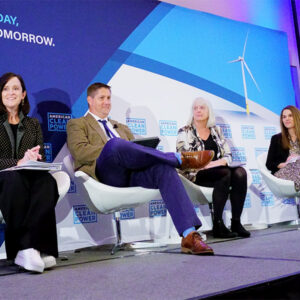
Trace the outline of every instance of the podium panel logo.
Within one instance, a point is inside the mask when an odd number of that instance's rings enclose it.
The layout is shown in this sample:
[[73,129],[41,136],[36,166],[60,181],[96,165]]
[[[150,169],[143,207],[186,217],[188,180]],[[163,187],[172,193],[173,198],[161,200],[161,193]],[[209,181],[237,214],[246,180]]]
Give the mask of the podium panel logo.
[[273,126],[265,126],[264,129],[264,136],[266,140],[270,140],[273,135],[276,134],[276,128]]
[[126,124],[129,128],[133,134],[140,135],[146,135],[147,133],[146,123],[146,119],[134,118],[126,118]]
[[47,117],[48,115],[48,131],[65,132],[66,132],[66,126],[67,122],[71,119],[71,114],[59,113],[54,113],[48,112]]
[[68,191],[68,193],[76,193],[76,185],[74,181],[72,180],[70,180],[70,187]]
[[243,147],[231,147],[232,159],[235,162],[247,162],[246,154],[245,152],[245,148]]
[[225,138],[227,138],[231,139],[232,137],[232,133],[231,128],[229,124],[217,124],[217,127],[218,125],[221,129]]
[[255,130],[253,125],[241,125],[242,139],[256,139]]
[[130,209],[125,209],[121,211],[120,212],[120,219],[123,220],[134,219],[135,217],[135,209],[133,208],[128,208]]
[[149,217],[166,216],[167,212],[167,210],[165,204],[163,200],[151,200],[149,204]]
[[259,185],[262,183],[262,178],[260,173],[258,169],[250,169],[250,170],[252,177],[252,184]]
[[47,163],[48,162],[52,162],[52,143],[44,143],[44,151]]
[[261,202],[261,206],[265,207],[270,206],[274,206],[274,197],[272,193],[270,192],[261,192],[260,195]]
[[251,197],[249,193],[248,192],[245,199],[244,206],[242,207],[247,208],[251,208]]
[[296,205],[296,203],[295,198],[286,198],[284,199],[283,199],[282,203],[286,205]]
[[94,223],[98,222],[97,221],[97,214],[94,212],[90,211],[88,207],[85,205],[74,205],[73,208],[73,220],[74,224]]
[[177,121],[167,120],[160,120],[159,123],[160,131],[160,135],[163,136],[177,136],[177,131],[178,133],[177,126]]

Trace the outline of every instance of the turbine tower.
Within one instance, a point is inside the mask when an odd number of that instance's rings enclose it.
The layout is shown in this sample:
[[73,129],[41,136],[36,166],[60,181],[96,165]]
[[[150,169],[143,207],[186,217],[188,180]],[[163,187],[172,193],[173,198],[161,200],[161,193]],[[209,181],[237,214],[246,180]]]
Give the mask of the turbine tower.
[[250,110],[249,112],[248,98],[246,81],[245,76],[245,67],[248,72],[256,86],[259,92],[260,90],[260,89],[253,76],[245,60],[245,54],[248,37],[249,32],[248,30],[244,46],[243,53],[242,57],[240,56],[236,59],[232,61],[228,62],[230,63],[241,62],[242,75],[243,81],[244,92],[246,105],[246,111],[249,116]]

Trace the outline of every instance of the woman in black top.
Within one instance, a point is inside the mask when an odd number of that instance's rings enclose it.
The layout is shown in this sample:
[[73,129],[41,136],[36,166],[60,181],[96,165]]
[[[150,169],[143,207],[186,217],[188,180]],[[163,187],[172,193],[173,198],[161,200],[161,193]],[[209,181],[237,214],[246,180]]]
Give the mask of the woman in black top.
[[288,106],[283,108],[281,112],[280,119],[281,133],[272,136],[267,158],[266,165],[269,170],[276,176],[280,178],[294,181],[296,190],[300,190],[300,143],[300,113],[299,109],[294,106]]
[[58,255],[55,212],[55,206],[58,199],[58,194],[56,182],[48,172],[27,170],[5,171],[5,169],[15,166],[20,166],[30,160],[36,161],[45,159],[44,153],[42,132],[38,120],[27,116],[30,107],[24,82],[21,76],[13,73],[6,73],[0,79],[0,171],[0,208],[6,224],[5,237],[6,252],[8,260],[13,260],[18,265],[30,271],[41,272],[46,268],[53,267],[56,263],[55,259]]
[[[209,101],[198,97],[193,103],[191,117],[187,125],[179,130],[176,147],[178,152],[187,151],[214,150],[215,154],[214,158],[204,169],[184,172],[183,175],[198,185],[214,188],[213,193],[213,208],[214,212],[213,227],[213,233],[214,237],[229,238],[238,236],[245,237],[249,237],[250,233],[241,225],[240,218],[242,212],[247,191],[247,174],[244,168],[240,167],[230,168],[229,166],[232,161],[230,149],[224,137],[220,128],[216,126],[214,114]],[[222,217],[223,211],[229,195],[232,209],[231,231],[225,226]]]

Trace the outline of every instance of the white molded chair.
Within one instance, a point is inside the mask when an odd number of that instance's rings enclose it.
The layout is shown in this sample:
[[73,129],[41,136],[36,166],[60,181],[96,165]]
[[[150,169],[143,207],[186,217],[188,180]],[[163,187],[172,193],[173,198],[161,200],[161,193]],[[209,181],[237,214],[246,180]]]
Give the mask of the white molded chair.
[[[50,174],[54,177],[55,181],[56,179],[58,189],[59,197],[58,202],[65,196],[68,191],[70,187],[70,178],[68,174],[66,172],[62,171],[57,171],[59,172],[54,172]],[[0,223],[3,222],[4,222],[3,217],[1,211],[0,212]]]
[[116,228],[116,235],[117,241],[110,254],[113,254],[124,246],[122,240],[120,224],[120,211],[124,209],[133,208],[156,199],[162,199],[158,189],[148,189],[141,187],[128,187],[122,188],[106,185],[94,179],[82,171],[76,171],[74,175],[73,163],[73,159],[71,155],[67,155],[63,161],[71,177],[73,177],[77,185],[78,189],[82,195],[89,209],[97,213],[106,214],[114,213],[114,216]]
[[[198,185],[192,182],[183,176],[183,175],[179,174],[181,180],[191,200],[194,204],[208,204],[211,212],[212,221],[213,219],[213,209],[212,202],[213,188],[209,187],[206,187]],[[249,188],[252,183],[252,177],[250,172],[246,167],[245,169],[247,173],[247,187]]]
[[293,181],[289,180],[285,180],[277,177],[271,174],[271,172],[266,168],[267,152],[263,153],[257,157],[257,162],[258,168],[261,174],[264,181],[270,190],[276,197],[287,198],[295,198],[297,206],[298,217],[300,217],[299,200],[300,195],[300,191],[298,192],[296,191],[295,186]]
[[68,174],[66,172],[62,171],[52,172],[51,174],[54,178],[56,180],[58,189],[59,197],[57,202],[61,201],[67,193],[70,187],[70,178]]
[[295,191],[295,186],[293,181],[281,179],[271,174],[271,173],[267,168],[266,166],[267,152],[263,153],[257,157],[257,162],[258,168],[266,184],[273,194],[278,197],[285,197],[283,198],[292,197],[300,197],[300,192]]

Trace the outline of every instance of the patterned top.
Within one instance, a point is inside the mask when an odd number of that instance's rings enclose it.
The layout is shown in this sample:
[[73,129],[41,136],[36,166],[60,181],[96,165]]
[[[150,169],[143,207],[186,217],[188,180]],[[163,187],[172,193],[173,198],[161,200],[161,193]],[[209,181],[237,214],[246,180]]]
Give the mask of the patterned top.
[[[184,152],[189,151],[187,152],[200,151],[205,150],[205,146],[203,141],[198,134],[196,129],[194,125],[187,125],[179,129],[177,138],[176,147],[177,152]],[[225,159],[228,165],[230,165],[232,161],[232,157],[231,153],[230,148],[222,132],[220,127],[216,126],[210,127],[210,131],[212,138],[217,145],[218,151],[215,155],[216,159],[221,159],[221,158]],[[185,170],[184,172],[180,171],[185,177],[194,182],[196,179],[197,170]]]
[[297,138],[295,142],[291,141],[293,140],[289,137],[291,136],[288,136],[289,141],[291,148],[290,147],[289,153],[290,155],[294,154],[295,155],[300,155],[300,146],[298,141]]

